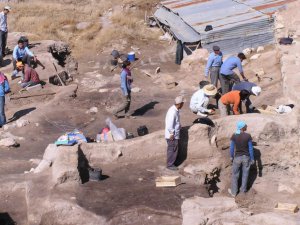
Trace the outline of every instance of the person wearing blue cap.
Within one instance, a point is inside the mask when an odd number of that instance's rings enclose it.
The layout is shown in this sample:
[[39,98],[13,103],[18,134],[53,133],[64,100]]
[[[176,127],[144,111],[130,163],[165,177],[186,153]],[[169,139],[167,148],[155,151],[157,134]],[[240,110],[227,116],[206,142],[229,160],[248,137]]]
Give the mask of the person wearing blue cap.
[[249,175],[250,166],[255,163],[254,158],[252,139],[251,135],[246,132],[247,128],[247,124],[243,121],[239,121],[237,124],[237,128],[236,132],[232,135],[231,139],[230,148],[230,158],[233,163],[232,172],[232,182],[231,189],[228,189],[229,193],[234,197],[238,194],[238,182],[240,174],[240,170],[242,167],[242,184],[240,190],[243,193],[247,192],[248,175]]

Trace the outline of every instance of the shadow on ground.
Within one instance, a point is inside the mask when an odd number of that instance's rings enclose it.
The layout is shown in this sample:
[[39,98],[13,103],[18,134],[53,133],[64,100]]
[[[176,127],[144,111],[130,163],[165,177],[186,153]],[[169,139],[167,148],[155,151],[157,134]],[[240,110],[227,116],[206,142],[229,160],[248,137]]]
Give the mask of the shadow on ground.
[[31,108],[25,109],[18,111],[15,113],[14,114],[12,117],[13,118],[10,118],[8,123],[11,123],[26,115],[35,110],[37,109],[34,107]]
[[154,101],[153,101],[149,103],[134,111],[132,115],[133,116],[142,116],[148,111],[155,108],[153,107],[160,102]]
[[7,212],[3,213],[0,213],[0,224],[3,225],[16,225],[17,223],[13,221],[13,220]]
[[182,127],[180,133],[180,138],[181,136],[179,143],[179,149],[177,157],[175,164],[177,166],[181,165],[187,158],[188,150],[188,146],[189,138],[188,131],[190,127],[191,126],[185,126],[187,127]]

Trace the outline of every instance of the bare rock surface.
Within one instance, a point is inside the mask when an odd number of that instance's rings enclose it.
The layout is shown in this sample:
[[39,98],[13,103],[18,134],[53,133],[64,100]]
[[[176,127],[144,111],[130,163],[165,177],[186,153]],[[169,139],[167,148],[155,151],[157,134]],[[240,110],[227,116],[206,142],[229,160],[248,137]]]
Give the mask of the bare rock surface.
[[237,204],[235,203],[234,198],[225,197],[211,198],[207,198],[195,197],[186,200],[183,202],[181,210],[182,210],[182,214],[183,220],[182,225],[207,225],[211,218],[212,219],[217,217],[217,215],[221,214],[228,211],[232,211],[238,208]]
[[52,177],[53,181],[57,184],[61,184],[66,182],[69,181],[77,181],[77,182],[81,181],[78,169],[78,146],[75,146],[71,147],[61,147],[58,152],[57,156],[54,162],[53,161],[52,172]]

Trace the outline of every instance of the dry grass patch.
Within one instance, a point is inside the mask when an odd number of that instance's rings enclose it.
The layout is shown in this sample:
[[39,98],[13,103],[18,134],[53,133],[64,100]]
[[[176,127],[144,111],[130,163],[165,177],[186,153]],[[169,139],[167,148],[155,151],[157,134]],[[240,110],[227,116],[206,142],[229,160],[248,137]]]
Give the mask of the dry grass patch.
[[[83,50],[89,48],[95,50],[99,50],[113,41],[121,39],[138,40],[157,38],[158,35],[148,30],[144,24],[145,7],[151,9],[151,4],[155,4],[158,0],[109,0],[92,0],[88,1],[78,0],[62,0],[58,1],[42,0],[24,0],[24,2],[10,4],[13,10],[9,16],[9,27],[10,31],[23,32],[34,34],[34,39],[45,39],[60,40],[68,42],[73,48],[74,52],[79,55],[83,52]],[[76,30],[76,24],[80,22],[91,22],[90,26],[83,30]],[[111,20],[111,26],[103,28],[100,17],[104,16]],[[137,8],[131,9],[125,4],[134,4]],[[110,8],[116,11],[110,16],[107,15]],[[3,2],[0,7],[4,6]],[[120,10],[122,7],[124,10]]]

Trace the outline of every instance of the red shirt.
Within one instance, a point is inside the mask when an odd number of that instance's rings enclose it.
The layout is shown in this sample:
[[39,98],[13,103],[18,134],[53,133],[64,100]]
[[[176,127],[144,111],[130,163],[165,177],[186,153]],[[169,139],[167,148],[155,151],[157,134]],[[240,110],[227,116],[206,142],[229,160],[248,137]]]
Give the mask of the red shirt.
[[25,75],[24,79],[22,83],[25,83],[31,81],[37,83],[41,82],[40,81],[38,73],[32,68],[27,65],[25,65]]

